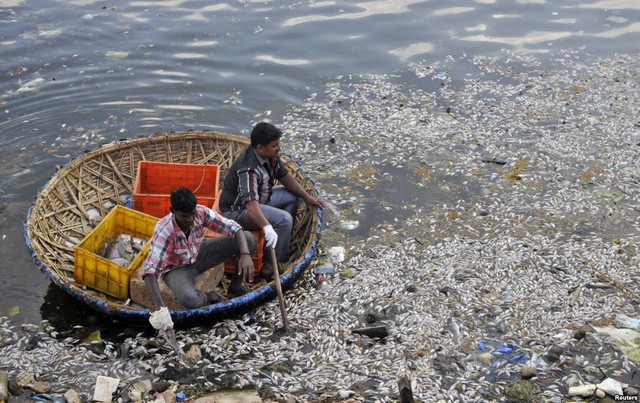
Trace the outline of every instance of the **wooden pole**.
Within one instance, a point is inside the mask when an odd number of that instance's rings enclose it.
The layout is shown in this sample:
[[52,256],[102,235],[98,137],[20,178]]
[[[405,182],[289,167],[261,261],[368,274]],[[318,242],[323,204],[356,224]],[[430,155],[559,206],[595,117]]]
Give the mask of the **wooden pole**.
[[276,257],[274,248],[268,247],[269,251],[271,255],[271,259],[274,272],[274,278],[281,314],[284,328],[286,332],[290,331],[289,323],[286,311],[284,299],[280,281],[278,262]]
[[365,335],[371,338],[378,338],[382,339],[388,336],[388,331],[386,326],[375,326],[377,327],[372,327],[352,329],[352,333],[357,334]]
[[398,385],[400,394],[400,403],[414,403],[414,399],[411,386],[411,382],[408,377],[402,377],[397,381]]

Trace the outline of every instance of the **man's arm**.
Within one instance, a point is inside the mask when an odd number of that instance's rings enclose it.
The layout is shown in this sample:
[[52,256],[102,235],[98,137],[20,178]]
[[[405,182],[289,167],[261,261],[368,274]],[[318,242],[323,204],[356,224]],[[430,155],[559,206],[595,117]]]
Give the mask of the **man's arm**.
[[241,226],[236,222],[223,216],[208,208],[205,208],[205,224],[207,228],[222,234],[233,237],[236,242],[240,255],[238,259],[238,272],[237,274],[242,276],[244,281],[252,282],[254,278],[254,268],[245,234]]
[[278,237],[272,226],[269,222],[265,217],[258,201],[251,201],[246,204],[246,209],[248,213],[250,218],[263,229],[266,238],[267,246],[274,248],[276,247]]
[[278,179],[283,186],[292,193],[297,196],[303,199],[307,205],[311,206],[320,207],[324,207],[323,201],[319,198],[313,197],[309,195],[290,173],[287,173],[284,177]]
[[170,243],[169,238],[169,234],[157,225],[152,236],[150,249],[147,258],[144,263],[144,270],[143,278],[147,290],[154,304],[155,310],[159,309],[165,305],[160,293],[158,281],[158,276],[161,271],[160,265],[165,260],[165,253],[172,249],[167,247]]
[[158,281],[156,276],[152,274],[147,274],[143,276],[146,288],[154,304],[154,310],[158,310],[165,305],[160,292],[159,287]]
[[[151,296],[155,309],[150,318],[150,322],[154,328],[161,331],[161,333],[164,332],[166,340],[178,355],[182,355],[184,354],[182,350],[178,345],[173,327],[173,322],[168,311],[163,302],[159,289],[158,281],[156,275],[152,274],[147,274],[143,276],[147,290]],[[160,315],[164,313],[165,317],[161,316],[157,319],[161,319],[161,323],[169,324],[167,328],[161,328],[154,324],[154,315]],[[159,310],[164,307],[164,312]]]
[[249,215],[252,220],[258,225],[262,228],[267,225],[269,225],[268,221],[265,217],[260,206],[259,202],[254,200],[255,201],[250,201],[246,204],[246,208]]

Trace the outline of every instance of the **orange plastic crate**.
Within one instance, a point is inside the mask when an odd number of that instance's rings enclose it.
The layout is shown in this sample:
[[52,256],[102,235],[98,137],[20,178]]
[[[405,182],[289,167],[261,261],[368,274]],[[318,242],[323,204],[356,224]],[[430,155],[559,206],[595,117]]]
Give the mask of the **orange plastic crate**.
[[[74,277],[77,282],[123,300],[127,299],[129,295],[129,281],[130,277],[144,261],[148,253],[152,236],[158,219],[149,215],[118,205],[112,209],[90,233],[79,243],[75,250],[75,260]],[[128,267],[123,267],[100,255],[106,242],[120,234],[125,234],[148,240],[141,251],[137,254]]]
[[[256,239],[257,243],[257,248],[252,258],[254,266],[254,276],[259,276],[260,274],[264,252],[265,244],[265,240],[264,233],[261,229],[257,231],[250,231]],[[225,269],[225,273],[232,274],[235,269],[236,263],[236,258],[232,257],[226,260],[224,265]],[[205,233],[205,239],[216,237],[221,235],[210,230],[206,228]]]
[[170,193],[179,186],[183,186],[193,191],[198,199],[198,203],[207,206],[214,206],[219,185],[219,165],[168,163],[145,161],[140,161],[138,164],[136,177],[134,185],[133,204],[134,209],[159,218],[166,216],[170,211]]

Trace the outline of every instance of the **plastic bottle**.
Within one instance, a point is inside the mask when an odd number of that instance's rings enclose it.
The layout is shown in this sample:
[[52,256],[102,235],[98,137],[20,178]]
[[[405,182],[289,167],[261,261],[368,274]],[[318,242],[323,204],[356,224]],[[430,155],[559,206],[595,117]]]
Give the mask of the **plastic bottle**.
[[182,392],[178,392],[175,394],[176,402],[179,403],[184,402],[186,399],[186,395]]
[[640,319],[633,318],[625,315],[623,314],[618,314],[615,319],[615,323],[618,327],[631,329],[636,330],[640,329]]

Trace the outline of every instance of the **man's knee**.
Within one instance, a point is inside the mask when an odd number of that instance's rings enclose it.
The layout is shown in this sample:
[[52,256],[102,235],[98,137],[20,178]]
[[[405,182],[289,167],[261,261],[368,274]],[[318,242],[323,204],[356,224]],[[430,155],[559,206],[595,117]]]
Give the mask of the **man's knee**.
[[244,230],[245,237],[247,241],[249,251],[253,256],[253,254],[257,248],[257,241],[255,237],[252,232]]
[[282,214],[278,217],[277,221],[273,224],[274,228],[276,228],[282,230],[291,230],[293,226],[293,220],[292,215],[285,211],[282,211]]
[[207,299],[205,294],[200,292],[192,293],[188,295],[183,295],[177,298],[181,305],[188,309],[193,309],[198,308],[206,304]]

